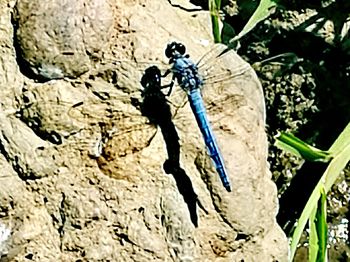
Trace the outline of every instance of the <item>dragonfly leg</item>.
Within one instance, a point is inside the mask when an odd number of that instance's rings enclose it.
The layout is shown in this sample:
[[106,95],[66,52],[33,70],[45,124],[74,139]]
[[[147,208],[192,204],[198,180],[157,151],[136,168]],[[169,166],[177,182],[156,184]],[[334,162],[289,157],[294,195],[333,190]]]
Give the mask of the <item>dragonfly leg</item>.
[[[161,89],[168,88],[169,88],[169,90],[167,94],[166,95],[166,96],[170,96],[170,95],[172,91],[172,89],[175,83],[175,75],[173,75],[171,82],[169,84],[165,85],[162,86]],[[162,76],[163,77],[164,77],[166,73]]]
[[163,75],[160,76],[163,78],[167,76],[171,73],[172,73],[171,69],[169,69],[167,70],[166,71]]

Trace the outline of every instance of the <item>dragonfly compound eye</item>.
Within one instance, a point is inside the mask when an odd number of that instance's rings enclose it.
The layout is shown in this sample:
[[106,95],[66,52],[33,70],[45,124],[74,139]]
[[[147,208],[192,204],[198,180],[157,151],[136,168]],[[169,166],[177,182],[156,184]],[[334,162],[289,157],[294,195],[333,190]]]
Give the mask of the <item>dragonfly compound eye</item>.
[[178,52],[182,55],[184,55],[186,51],[186,47],[181,43],[176,43],[176,47],[175,47]]
[[165,55],[169,58],[170,58],[174,57],[175,53],[177,53],[181,55],[184,55],[186,51],[186,48],[182,43],[172,42],[171,43],[167,45],[167,47],[165,51]]
[[170,58],[174,56],[174,52],[176,49],[176,44],[178,43],[174,42],[172,42],[168,44],[165,51],[165,54],[167,58]]

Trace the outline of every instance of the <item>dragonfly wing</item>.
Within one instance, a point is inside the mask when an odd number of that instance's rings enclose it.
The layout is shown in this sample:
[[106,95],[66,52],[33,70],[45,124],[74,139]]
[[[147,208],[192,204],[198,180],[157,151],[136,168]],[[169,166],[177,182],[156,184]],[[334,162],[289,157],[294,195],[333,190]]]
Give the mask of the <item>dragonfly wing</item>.
[[32,102],[28,104],[22,105],[19,110],[15,113],[15,116],[22,120],[25,123],[39,136],[43,139],[51,142],[55,144],[60,144],[63,138],[74,134],[78,132],[82,129],[82,125],[75,121],[71,119],[68,113],[69,108],[74,104],[72,103],[66,102],[48,101],[42,101],[40,102]]
[[122,132],[128,132],[128,130],[138,129],[142,129],[143,126],[151,125],[147,118],[141,115],[141,112],[140,112],[130,104],[125,104],[117,106],[106,103],[99,103],[97,104],[87,101],[76,104],[69,109],[69,116],[75,119],[80,122],[86,123],[90,125],[97,125],[106,129],[113,129],[115,134]]
[[229,50],[226,45],[220,44],[214,44],[212,48],[203,55],[202,56],[197,62],[197,67],[200,68],[204,68],[208,66],[208,65],[212,65],[218,57],[222,55],[227,51]]
[[216,44],[212,50],[211,50],[200,59],[197,65],[198,67],[199,73],[202,77],[205,84],[219,84],[222,82],[229,81],[233,78],[238,77],[242,75],[252,69],[248,63],[243,63],[234,50],[228,48],[222,44]]
[[110,105],[102,104],[97,105],[86,103],[80,103],[70,109],[70,116],[86,123],[99,126],[102,133],[101,142],[101,155],[109,161],[121,157],[140,151],[149,145],[155,135],[157,130],[153,124],[136,109],[129,104],[124,105],[124,108],[120,107],[111,107]]
[[[106,141],[119,136],[125,137],[122,141],[129,141],[130,151],[139,151],[150,143],[156,132],[156,128],[149,122],[147,118],[141,115],[140,111],[130,104],[130,96],[127,102],[124,96],[118,99],[103,100],[92,98],[73,104],[72,102],[60,101],[34,101],[21,105],[21,109],[15,114],[20,118],[42,138],[58,145],[62,143],[66,146],[75,147],[84,150],[88,147],[91,155],[96,156],[95,149],[91,148],[101,147]],[[55,143],[52,138],[47,138],[54,135],[59,142]],[[127,151],[127,149],[119,148],[121,150]],[[136,135],[140,139],[134,139]],[[130,142],[133,138],[135,143]]]
[[[258,83],[256,75],[250,65],[237,55],[235,51],[231,49],[227,49],[224,45],[218,44],[213,49],[208,52],[209,56],[206,55],[201,61],[207,60],[209,65],[200,64],[199,72],[204,77],[204,85],[201,91],[204,100],[207,107],[210,107],[218,113],[217,115],[232,114],[239,108],[248,103],[248,100],[256,99],[260,99],[259,109],[264,115],[264,104],[261,86]],[[213,55],[216,56],[215,63],[216,64],[210,63]]]
[[154,65],[158,67],[163,73],[169,68],[169,64],[163,62],[158,60],[139,61],[129,60],[119,60],[112,58],[107,57],[100,63],[95,65],[95,67],[92,71],[91,75],[95,78],[99,77],[106,81],[117,85],[120,89],[126,93],[131,93],[135,91],[135,90],[139,90],[141,78],[147,68]]
[[[94,84],[94,89],[91,84],[89,88],[95,95],[104,99],[109,100],[120,99],[120,95],[113,90],[106,90],[105,81],[113,82],[110,71],[115,72],[114,81],[117,88],[120,91],[141,101],[141,88],[140,81],[146,69],[154,65],[158,67],[163,75],[169,68],[169,64],[167,64],[158,60],[141,61],[123,60],[116,60],[112,58],[106,58],[105,63],[100,65],[97,76],[102,78],[101,88],[96,89],[96,76],[93,80]],[[174,87],[172,94],[168,98],[168,102],[173,105],[174,111],[173,113],[176,114],[177,110],[183,107],[187,98],[185,93],[180,88]],[[169,74],[168,76],[162,79],[162,86],[166,85],[170,83],[173,74]],[[163,89],[165,95],[169,90]],[[107,73],[101,75],[100,71]],[[106,68],[102,70],[100,67]]]
[[187,95],[180,87],[176,85],[175,88],[175,89],[172,94],[168,97],[167,98],[168,103],[171,107],[172,113],[173,118],[177,117],[176,116],[182,108],[184,108],[188,101]]

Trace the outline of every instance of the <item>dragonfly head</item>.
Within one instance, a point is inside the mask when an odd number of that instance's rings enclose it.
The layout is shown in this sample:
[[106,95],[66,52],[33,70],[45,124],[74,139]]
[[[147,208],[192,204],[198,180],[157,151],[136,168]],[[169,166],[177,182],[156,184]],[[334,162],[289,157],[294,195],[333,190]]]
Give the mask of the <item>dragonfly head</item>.
[[165,52],[166,57],[172,59],[176,56],[178,55],[182,56],[184,55],[186,51],[186,47],[181,43],[176,42],[172,42],[168,44],[166,49]]

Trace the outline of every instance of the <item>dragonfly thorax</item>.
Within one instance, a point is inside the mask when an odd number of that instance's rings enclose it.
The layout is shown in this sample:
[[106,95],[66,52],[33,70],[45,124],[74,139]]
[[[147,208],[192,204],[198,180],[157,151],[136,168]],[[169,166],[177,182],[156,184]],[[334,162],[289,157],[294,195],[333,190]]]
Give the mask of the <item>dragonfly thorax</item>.
[[203,84],[203,82],[202,78],[198,72],[198,68],[188,57],[182,56],[181,56],[174,58],[172,68],[172,72],[181,88],[185,91],[189,92],[192,90],[200,88]]

